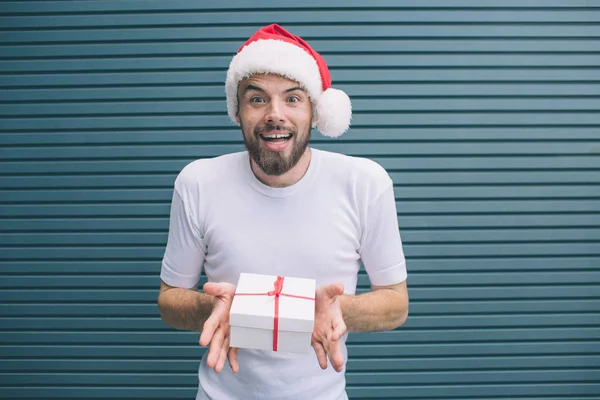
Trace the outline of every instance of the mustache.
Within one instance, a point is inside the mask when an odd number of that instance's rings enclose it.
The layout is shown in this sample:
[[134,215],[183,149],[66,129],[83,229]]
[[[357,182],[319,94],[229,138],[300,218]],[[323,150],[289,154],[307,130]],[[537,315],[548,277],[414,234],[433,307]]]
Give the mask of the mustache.
[[274,125],[268,124],[263,126],[254,128],[254,132],[255,134],[259,134],[265,132],[270,132],[274,130],[283,131],[285,131],[291,134],[295,134],[295,132],[292,128],[285,125]]

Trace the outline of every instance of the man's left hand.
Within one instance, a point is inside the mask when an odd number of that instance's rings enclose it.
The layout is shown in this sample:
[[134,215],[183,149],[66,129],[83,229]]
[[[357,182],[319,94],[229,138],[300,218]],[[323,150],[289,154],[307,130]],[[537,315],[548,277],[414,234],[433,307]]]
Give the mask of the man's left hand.
[[312,336],[312,345],[315,350],[320,367],[323,369],[327,369],[327,358],[329,358],[330,363],[337,372],[342,372],[344,363],[340,339],[346,331],[346,326],[343,319],[339,298],[343,293],[343,286],[340,284],[330,284],[318,288],[316,292],[315,301],[315,321]]

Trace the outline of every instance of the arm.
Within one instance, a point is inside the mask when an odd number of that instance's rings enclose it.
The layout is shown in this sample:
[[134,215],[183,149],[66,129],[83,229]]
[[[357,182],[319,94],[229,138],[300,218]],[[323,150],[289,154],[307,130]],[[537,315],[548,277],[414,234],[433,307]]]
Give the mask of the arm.
[[199,342],[201,346],[209,346],[207,364],[210,368],[214,368],[216,372],[220,372],[224,366],[226,358],[228,358],[233,371],[237,373],[239,369],[237,358],[237,349],[229,349],[229,312],[235,291],[235,286],[228,283],[219,283],[211,282],[204,285],[205,294],[197,292],[196,288],[188,289],[173,287],[161,281],[161,286],[158,301],[161,317],[163,321],[172,327],[178,329],[202,332]]
[[384,286],[373,286],[370,292],[359,295],[344,295],[342,284],[330,284],[319,287],[316,292],[315,315],[315,325],[313,331],[311,343],[314,349],[321,368],[326,369],[328,356],[335,370],[339,372],[343,371],[343,358],[339,340],[346,331],[358,332],[379,331],[394,329],[406,321],[408,314],[408,296],[405,281],[394,285]]
[[[184,185],[178,185],[181,181],[178,176],[173,194],[169,224],[168,240],[163,259],[160,278],[161,280],[158,298],[158,305],[162,320],[173,328],[199,332],[212,309],[213,298],[197,291],[201,270],[205,260],[206,246],[198,228],[198,220],[195,212],[188,208],[183,200],[187,193]],[[182,196],[176,186],[182,186]],[[195,201],[189,201],[191,205]]]
[[170,286],[161,280],[160,290],[157,303],[160,311],[161,319],[168,325],[176,329],[198,332],[201,332],[204,324],[208,318],[212,310],[214,301],[214,296],[208,295],[197,291],[197,286],[191,289],[187,289]]
[[386,286],[372,286],[370,292],[365,293],[358,295],[344,295],[340,296],[340,305],[344,321],[348,332],[364,332],[381,331],[394,329],[402,325],[407,320],[409,302],[406,281],[397,284]]
[[386,187],[369,206],[369,210],[364,219],[364,226],[360,252],[361,258],[371,283],[371,291],[356,296],[346,295],[341,296],[340,303],[344,320],[349,332],[363,332],[388,330],[397,328],[406,321],[408,314],[408,300],[406,262],[400,237],[394,190],[391,179],[386,175]]
[[[228,283],[210,282],[204,285],[202,294],[197,291],[198,283],[206,252],[206,246],[198,226],[197,213],[187,207],[177,188],[180,178],[178,177],[172,203],[167,244],[162,264],[160,289],[157,301],[161,318],[168,325],[177,329],[201,332],[200,345],[209,347],[207,365],[220,373],[229,354],[231,368],[237,373],[237,352],[229,349],[229,311],[235,290],[235,286]],[[185,196],[190,194],[185,189],[185,185],[181,184]],[[192,197],[190,204],[196,203]]]
[[[384,180],[387,186],[370,204],[364,218],[364,224],[359,252],[367,273],[371,282],[371,291],[360,295],[344,295],[342,285],[336,283],[317,288],[316,299],[315,327],[313,331],[312,344],[315,350],[320,366],[326,369],[328,356],[333,367],[339,372],[343,370],[343,358],[339,340],[346,331],[362,332],[395,329],[406,321],[408,314],[408,296],[406,284],[407,275],[402,243],[399,232],[393,183],[387,174]],[[401,282],[393,284],[389,282]]]

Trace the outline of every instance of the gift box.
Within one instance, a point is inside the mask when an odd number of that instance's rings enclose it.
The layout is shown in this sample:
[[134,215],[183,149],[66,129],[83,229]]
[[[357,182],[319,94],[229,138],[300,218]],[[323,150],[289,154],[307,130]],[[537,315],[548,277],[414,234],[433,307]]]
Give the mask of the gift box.
[[240,276],[230,311],[230,343],[231,347],[299,353],[308,353],[311,345],[311,339],[314,323],[316,281],[311,279],[243,273]]

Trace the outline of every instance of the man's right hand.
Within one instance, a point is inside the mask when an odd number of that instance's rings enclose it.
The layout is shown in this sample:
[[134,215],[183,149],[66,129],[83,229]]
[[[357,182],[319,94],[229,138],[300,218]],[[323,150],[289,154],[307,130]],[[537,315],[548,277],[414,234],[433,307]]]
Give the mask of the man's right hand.
[[218,373],[222,371],[226,360],[228,357],[233,372],[237,373],[239,369],[237,358],[237,354],[238,348],[229,348],[230,338],[230,327],[229,322],[230,310],[235,292],[236,288],[233,284],[226,283],[207,282],[203,287],[203,291],[207,294],[214,296],[214,302],[212,311],[209,317],[204,324],[199,342],[201,346],[209,346],[207,361],[207,365]]

